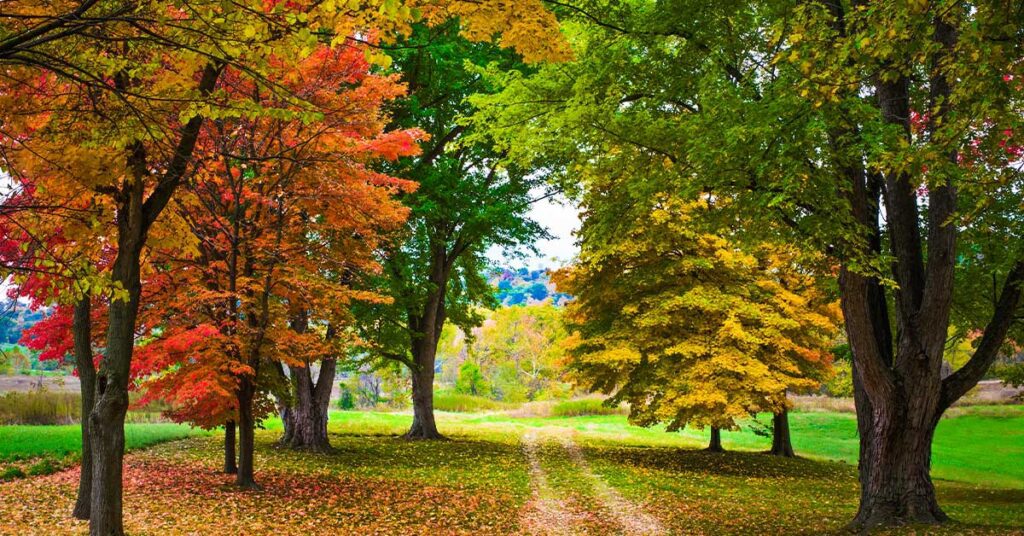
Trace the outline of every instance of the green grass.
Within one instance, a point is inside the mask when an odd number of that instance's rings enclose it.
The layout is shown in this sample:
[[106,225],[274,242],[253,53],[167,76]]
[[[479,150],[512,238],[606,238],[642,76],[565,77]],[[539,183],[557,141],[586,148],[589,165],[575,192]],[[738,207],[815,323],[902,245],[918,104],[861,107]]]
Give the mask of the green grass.
[[[957,411],[940,422],[933,447],[933,478],[1001,488],[1024,488],[1024,420],[1024,406],[980,406]],[[623,415],[596,415],[573,417],[512,418],[502,414],[439,414],[440,432],[488,438],[495,434],[516,434],[528,428],[557,427],[575,430],[591,444],[609,446],[703,448],[708,440],[708,432],[690,429],[670,434],[659,428],[645,428],[630,426]],[[814,412],[794,412],[790,416],[794,447],[799,456],[817,460],[837,461],[855,467],[858,450],[855,415],[845,413]],[[411,422],[411,416],[403,414],[335,411],[330,415],[331,431],[343,434],[398,435],[404,432]],[[769,450],[770,438],[757,435],[746,427],[740,431],[722,433],[726,449],[755,452]],[[267,428],[276,428],[280,424],[271,422]]]
[[[81,451],[81,430],[79,425],[40,426],[17,425],[15,426],[0,426],[0,462],[6,462],[41,457],[50,457],[61,458],[71,455],[79,455]],[[155,423],[151,424],[125,424],[126,448],[130,450],[196,435],[209,435],[201,430],[192,429],[185,425],[169,423]]]

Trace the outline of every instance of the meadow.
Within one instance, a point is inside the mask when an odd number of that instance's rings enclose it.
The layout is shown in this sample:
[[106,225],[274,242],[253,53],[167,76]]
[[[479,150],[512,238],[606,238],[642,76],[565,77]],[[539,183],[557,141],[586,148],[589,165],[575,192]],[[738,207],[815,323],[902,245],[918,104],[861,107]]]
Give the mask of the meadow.
[[[252,492],[237,491],[230,476],[220,474],[222,436],[200,434],[133,452],[126,459],[126,529],[132,534],[221,533],[269,534],[283,532],[386,534],[564,534],[557,529],[571,524],[578,534],[820,534],[838,531],[856,510],[857,491],[855,459],[857,443],[853,414],[830,412],[794,412],[790,418],[798,459],[780,459],[764,455],[770,440],[750,430],[724,433],[725,455],[703,452],[707,432],[688,430],[676,434],[630,426],[623,415],[514,417],[506,413],[438,413],[439,425],[450,440],[437,442],[408,441],[397,438],[410,425],[410,414],[333,410],[329,426],[334,451],[323,455],[276,448],[281,422],[271,419],[257,435],[257,479],[263,488]],[[1024,428],[1024,406],[982,406],[959,409],[941,423],[935,441],[933,468],[940,501],[956,522],[927,534],[1024,534]],[[74,467],[48,476],[34,476],[0,484],[0,534],[78,534],[86,530],[86,524],[67,518],[78,476]],[[62,427],[0,427],[0,441],[8,458],[38,454],[43,443],[74,450],[76,426]],[[146,440],[162,441],[187,428],[141,423],[135,428],[151,431]],[[907,528],[882,533],[913,534],[917,529]],[[8,438],[32,438],[38,441],[8,442]]]

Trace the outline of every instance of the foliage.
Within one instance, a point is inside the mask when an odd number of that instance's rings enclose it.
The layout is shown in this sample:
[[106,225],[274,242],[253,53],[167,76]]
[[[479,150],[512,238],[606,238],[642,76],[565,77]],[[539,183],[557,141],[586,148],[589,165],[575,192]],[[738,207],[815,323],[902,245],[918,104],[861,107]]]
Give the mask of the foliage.
[[467,329],[481,322],[478,307],[493,305],[494,297],[484,275],[488,263],[484,253],[491,248],[515,249],[544,234],[540,226],[526,218],[532,190],[543,182],[524,169],[505,165],[489,143],[465,141],[467,128],[460,119],[471,110],[464,100],[468,95],[491,90],[467,66],[495,65],[505,69],[524,68],[515,56],[490,45],[471,43],[457,36],[457,28],[450,24],[434,28],[416,26],[411,37],[391,53],[395,68],[411,91],[392,108],[394,124],[406,128],[421,127],[430,138],[418,157],[400,159],[397,165],[384,166],[387,173],[417,182],[416,190],[401,197],[411,212],[406,233],[384,253],[385,272],[369,285],[394,299],[390,304],[375,304],[364,311],[365,336],[374,342],[373,354],[411,364],[420,352],[413,348],[423,344],[431,355],[430,362],[415,366],[432,369],[434,348],[446,321]]
[[737,421],[757,411],[778,412],[786,407],[786,391],[814,391],[829,371],[831,355],[828,351],[836,332],[837,307],[829,304],[817,286],[812,265],[802,263],[799,253],[791,248],[766,244],[748,254],[724,238],[702,231],[700,217],[707,203],[687,203],[667,193],[640,199],[628,198],[629,185],[612,180],[603,183],[584,199],[588,210],[582,227],[583,244],[578,263],[554,274],[559,288],[577,297],[566,306],[566,320],[574,334],[565,342],[573,358],[570,365],[580,381],[606,393],[614,393],[610,403],[629,402],[631,421],[645,426],[666,421],[672,430],[689,425],[734,428]]
[[853,397],[854,393],[852,370],[852,363],[849,361],[838,361],[833,364],[833,375],[824,383],[824,387],[828,395],[834,397]]
[[570,389],[564,379],[563,355],[560,343],[566,336],[559,308],[550,303],[536,303],[523,306],[501,307],[489,313],[481,326],[472,330],[468,338],[462,331],[451,330],[443,333],[439,350],[443,365],[443,378],[450,378],[454,370],[460,371],[454,380],[457,390],[463,367],[476,367],[483,382],[477,393],[498,400],[515,403],[569,396]]
[[350,389],[346,383],[342,382],[340,385],[340,395],[337,401],[337,408],[343,410],[350,410],[355,409],[356,405],[355,398],[352,389]]
[[462,394],[466,394],[476,396],[484,396],[490,393],[491,389],[486,379],[481,373],[480,367],[475,363],[467,359],[459,366],[457,378],[455,384],[455,392]]
[[594,415],[607,415],[624,414],[628,413],[628,409],[607,405],[604,400],[591,398],[561,401],[554,405],[551,410],[551,416],[556,417],[572,417]]

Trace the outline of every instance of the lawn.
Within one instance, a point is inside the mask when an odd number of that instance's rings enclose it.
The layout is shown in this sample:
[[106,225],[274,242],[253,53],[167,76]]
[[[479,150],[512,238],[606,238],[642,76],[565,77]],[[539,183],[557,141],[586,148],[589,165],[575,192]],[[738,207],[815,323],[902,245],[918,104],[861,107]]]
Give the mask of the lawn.
[[[45,456],[61,458],[66,456],[79,454],[81,450],[81,430],[79,425],[60,425],[58,426],[0,426],[0,462],[4,462]],[[184,425],[169,423],[148,423],[144,424],[125,424],[126,448],[130,450],[149,446],[154,444],[206,433],[200,430],[196,430]]]
[[[837,531],[855,513],[857,488],[853,464],[828,462],[824,458],[849,459],[856,447],[851,414],[794,413],[791,420],[797,450],[805,459],[781,460],[756,452],[766,448],[768,439],[748,432],[725,434],[726,446],[739,451],[714,455],[697,449],[706,441],[700,432],[671,433],[631,427],[618,415],[565,418],[512,418],[504,415],[439,413],[439,425],[451,441],[411,442],[394,437],[411,423],[409,414],[332,412],[330,428],[334,453],[322,454],[295,452],[275,447],[281,423],[272,420],[257,435],[257,478],[264,489],[245,493],[233,488],[230,476],[219,474],[222,444],[220,434],[165,443],[128,455],[126,474],[126,525],[132,534],[201,533],[246,534],[302,533],[413,534],[477,534],[558,533],[557,527],[572,524],[578,534],[822,534]],[[1024,534],[1024,476],[1018,462],[1024,454],[1024,408],[972,409],[942,422],[936,441],[935,464],[940,501],[957,522],[929,534]],[[0,484],[0,533],[83,533],[85,524],[67,518],[77,475],[74,470]],[[914,528],[893,532],[913,535]]]

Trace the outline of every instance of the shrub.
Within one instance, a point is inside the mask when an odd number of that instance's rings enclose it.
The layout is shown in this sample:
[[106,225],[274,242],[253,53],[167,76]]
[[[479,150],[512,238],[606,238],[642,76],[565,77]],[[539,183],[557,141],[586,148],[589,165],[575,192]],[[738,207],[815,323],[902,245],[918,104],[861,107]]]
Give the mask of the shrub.
[[587,399],[570,400],[557,403],[551,409],[551,416],[558,417],[567,417],[593,415],[601,415],[628,414],[627,408],[621,407],[612,407],[604,404],[604,400],[595,398],[585,398]]
[[338,408],[342,410],[351,410],[355,408],[355,398],[350,388],[343,382],[340,384],[340,397],[337,403]]
[[469,412],[496,411],[510,408],[511,405],[486,398],[467,394],[438,392],[434,397],[434,408],[439,411],[456,412]]
[[3,470],[0,474],[0,481],[5,481],[23,478],[25,478],[26,474],[19,467],[15,466],[10,466]]
[[59,470],[59,466],[53,462],[50,458],[43,458],[43,459],[29,467],[27,475],[38,476],[51,474]]

